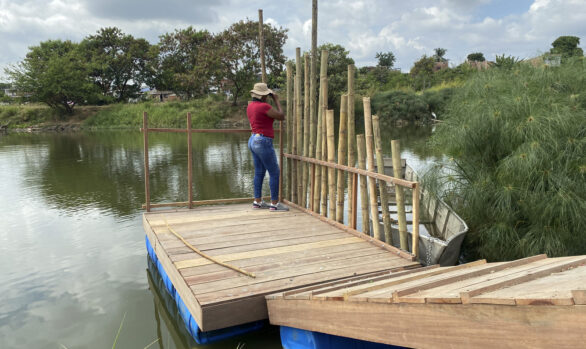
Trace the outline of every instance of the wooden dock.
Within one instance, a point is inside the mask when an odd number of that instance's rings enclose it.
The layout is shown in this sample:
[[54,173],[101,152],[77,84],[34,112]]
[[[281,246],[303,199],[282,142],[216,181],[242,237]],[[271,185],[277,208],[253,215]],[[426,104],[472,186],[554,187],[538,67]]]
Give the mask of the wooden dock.
[[363,278],[351,278],[267,296],[271,324],[297,328],[381,343],[418,348],[572,348],[583,347],[586,340],[585,324],[586,312],[586,256],[551,258],[541,255],[511,262],[491,263],[480,261],[453,267],[429,267]]
[[[202,331],[214,330],[268,318],[265,296],[269,294],[359,275],[378,275],[382,272],[405,270],[420,266],[409,253],[403,252],[337,223],[292,207],[289,212],[274,212],[252,209],[251,201],[243,204],[204,206],[192,209],[157,211],[145,213],[143,217],[144,229],[157,256],[173,284]],[[195,252],[176,236],[173,231],[198,250],[224,263],[255,275],[251,277],[205,258]]]

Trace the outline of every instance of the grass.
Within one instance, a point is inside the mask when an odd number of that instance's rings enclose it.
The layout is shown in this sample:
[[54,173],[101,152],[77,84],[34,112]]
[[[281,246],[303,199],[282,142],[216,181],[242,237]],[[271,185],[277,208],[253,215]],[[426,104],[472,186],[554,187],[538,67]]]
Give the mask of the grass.
[[142,126],[142,118],[143,112],[147,112],[149,119],[149,126],[156,127],[177,127],[184,128],[187,113],[190,112],[192,116],[192,127],[197,128],[214,128],[222,120],[236,111],[234,109],[229,102],[219,101],[212,98],[204,98],[184,102],[176,101],[163,103],[147,102],[132,104],[120,104],[112,105],[107,108],[100,111],[93,116],[85,120],[83,126],[94,128],[136,128]]
[[467,222],[470,228],[464,247],[470,259],[485,258],[491,261],[509,260],[542,253],[555,256],[586,254],[586,132],[586,64],[583,58],[558,67],[534,67],[528,64],[516,64],[510,69],[490,69],[474,76],[458,89],[446,108],[446,118],[432,138],[431,145],[444,151],[450,159],[446,166],[438,166],[426,176],[427,184],[441,191],[443,197]]

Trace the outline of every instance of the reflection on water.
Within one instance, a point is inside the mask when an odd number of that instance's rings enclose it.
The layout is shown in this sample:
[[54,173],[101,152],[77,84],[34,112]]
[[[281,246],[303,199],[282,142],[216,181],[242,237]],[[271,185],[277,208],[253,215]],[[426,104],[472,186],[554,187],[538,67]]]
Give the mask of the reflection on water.
[[[144,169],[142,135],[138,132],[84,132],[69,134],[0,134],[0,266],[0,348],[44,347],[95,348],[111,347],[122,321],[122,328],[116,346],[120,348],[143,348],[160,338],[152,347],[181,348],[194,345],[175,326],[184,326],[171,319],[168,325],[153,299],[157,294],[150,291],[146,274],[146,254],[140,207],[144,200]],[[252,196],[253,165],[247,146],[247,134],[193,134],[193,175],[195,200]],[[187,200],[187,155],[186,136],[177,134],[150,134],[151,202],[182,201]],[[404,157],[417,168],[440,157],[429,155],[423,145],[431,133],[431,129],[403,128],[383,132],[385,153],[390,155],[390,138],[401,138]],[[247,343],[247,348],[280,348],[278,334],[262,332],[205,348],[234,348],[239,341]]]

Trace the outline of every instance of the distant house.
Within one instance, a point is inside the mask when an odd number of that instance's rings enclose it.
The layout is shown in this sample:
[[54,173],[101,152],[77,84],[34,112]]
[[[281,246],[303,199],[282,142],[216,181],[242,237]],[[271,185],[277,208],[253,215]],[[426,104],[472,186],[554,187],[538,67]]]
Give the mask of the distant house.
[[494,63],[486,60],[484,61],[470,61],[468,60],[467,62],[471,67],[476,69],[478,70],[482,70],[490,68]]
[[560,54],[545,54],[543,57],[543,61],[545,65],[550,66],[556,67],[561,65],[562,55]]
[[5,88],[4,90],[4,94],[9,97],[12,98],[16,98],[23,97],[27,98],[32,96],[32,93],[24,92],[19,91],[14,88]]
[[449,68],[448,61],[443,61],[441,62],[434,62],[433,71],[434,72],[440,71],[441,70]]
[[159,91],[155,89],[155,90],[148,91],[148,97],[151,99],[161,102],[171,101],[180,99],[174,92],[170,91]]

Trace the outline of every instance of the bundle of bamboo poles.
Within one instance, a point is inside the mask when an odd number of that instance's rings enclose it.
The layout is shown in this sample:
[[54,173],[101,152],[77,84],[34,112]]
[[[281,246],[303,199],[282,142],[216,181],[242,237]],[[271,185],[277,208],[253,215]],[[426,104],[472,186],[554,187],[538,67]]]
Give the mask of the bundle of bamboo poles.
[[[317,60],[317,1],[313,0],[312,45],[311,52],[303,55],[303,65],[300,48],[296,48],[295,74],[291,63],[287,63],[287,150],[295,158],[287,157],[287,192],[291,202],[340,223],[344,223],[344,212],[347,212],[348,224],[355,229],[357,225],[357,199],[359,191],[362,211],[362,232],[387,243],[392,244],[391,226],[392,222],[388,206],[389,202],[386,182],[372,177],[377,171],[387,182],[389,177],[384,176],[384,166],[380,125],[378,116],[371,113],[370,98],[363,97],[365,134],[356,135],[355,122],[355,101],[354,86],[355,68],[352,64],[348,66],[348,91],[341,97],[340,108],[337,150],[335,142],[335,116],[333,110],[328,109],[328,74],[327,69],[328,51],[322,50],[318,89],[316,76]],[[404,192],[401,185],[406,185],[413,189],[414,223],[418,222],[418,210],[415,206],[419,199],[419,190],[418,183],[405,184],[406,181],[397,180],[395,186],[401,249],[408,250]],[[401,162],[398,150],[398,142],[393,141],[393,156],[394,178],[401,178]],[[367,171],[365,176],[354,172],[346,178],[347,168],[357,168]],[[413,251],[417,252],[418,227],[413,226]],[[378,203],[380,199],[383,226],[381,232]],[[332,167],[323,162],[337,164],[339,168]],[[346,191],[349,204],[345,211]],[[360,190],[358,190],[358,178],[360,178]],[[306,159],[318,160],[313,162]]]

